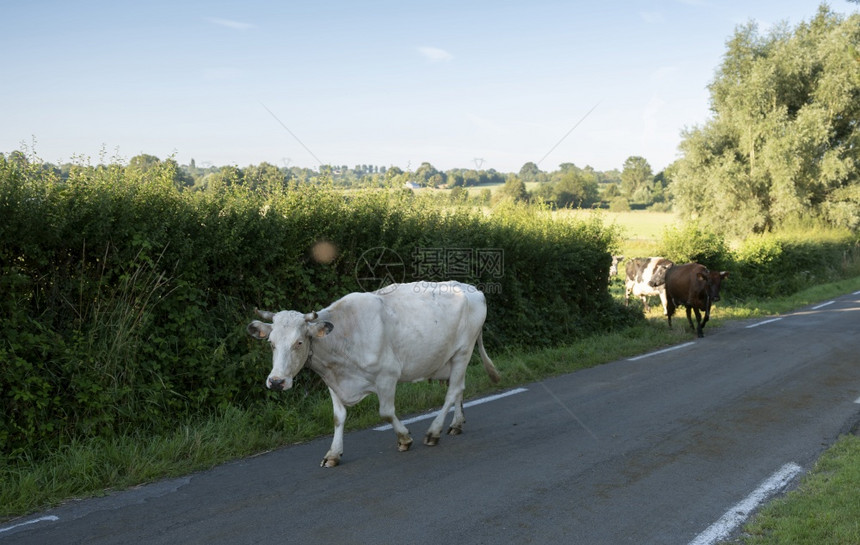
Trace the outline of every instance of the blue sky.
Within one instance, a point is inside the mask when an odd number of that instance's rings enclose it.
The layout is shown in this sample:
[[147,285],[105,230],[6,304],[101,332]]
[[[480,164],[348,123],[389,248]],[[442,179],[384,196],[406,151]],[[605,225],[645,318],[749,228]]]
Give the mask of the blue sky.
[[[92,163],[146,153],[187,163],[247,166],[265,161],[281,166],[374,165],[416,169],[425,160],[441,170],[478,167],[513,173],[530,160],[549,172],[565,161],[602,170],[621,168],[627,156],[645,156],[656,173],[677,158],[682,129],[704,123],[710,114],[707,88],[736,26],[754,19],[763,32],[785,21],[792,27],[815,16],[818,1],[683,0],[595,2],[528,1],[352,2],[312,1],[168,2],[148,1],[9,2],[3,9],[4,29],[0,36],[3,57],[0,89],[0,152],[31,147],[41,159],[56,163],[87,156]],[[856,4],[835,0],[832,9],[843,14],[856,10]]]

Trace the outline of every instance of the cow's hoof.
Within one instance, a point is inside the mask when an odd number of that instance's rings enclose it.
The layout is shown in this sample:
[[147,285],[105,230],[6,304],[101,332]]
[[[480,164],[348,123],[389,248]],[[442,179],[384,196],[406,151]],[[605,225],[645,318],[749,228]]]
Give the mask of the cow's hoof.
[[458,435],[462,433],[462,428],[460,427],[455,427],[453,426],[448,429],[448,435]]
[[412,444],[412,440],[411,439],[407,442],[398,442],[398,451],[401,452],[405,452],[409,450]]
[[338,463],[341,461],[337,458],[324,458],[321,463],[320,466],[326,468],[330,468],[335,467],[340,464]]
[[424,440],[424,444],[428,446],[436,446],[438,443],[440,438],[438,435],[434,435],[430,433],[429,433],[425,436]]

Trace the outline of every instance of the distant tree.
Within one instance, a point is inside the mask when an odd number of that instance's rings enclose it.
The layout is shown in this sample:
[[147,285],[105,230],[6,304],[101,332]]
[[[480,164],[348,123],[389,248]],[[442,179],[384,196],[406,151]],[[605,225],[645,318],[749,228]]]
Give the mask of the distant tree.
[[235,185],[242,185],[244,178],[242,170],[234,166],[223,166],[215,172],[206,175],[199,186],[195,186],[195,189],[212,189],[220,187],[227,187]]
[[525,183],[531,182],[535,182],[539,181],[540,176],[542,173],[537,165],[533,162],[526,162],[521,168],[517,176]]
[[130,158],[128,168],[143,173],[159,165],[161,161],[158,157],[147,154],[141,154]]
[[189,188],[194,185],[195,179],[172,158],[165,159],[162,164],[165,170],[165,173],[171,177],[174,185],[178,188],[181,189]]
[[524,182],[516,177],[512,177],[505,182],[505,184],[497,192],[497,197],[499,200],[508,199],[518,202],[526,202],[530,199]]
[[459,187],[463,187],[465,184],[465,179],[461,171],[450,171],[446,173],[448,182],[447,185],[450,188]]
[[617,184],[615,183],[608,183],[601,196],[604,201],[610,201],[616,197],[621,196],[621,193]]
[[597,182],[576,169],[569,169],[562,177],[559,181],[554,184],[553,190],[555,203],[559,207],[572,207],[576,208],[585,207],[589,207],[599,201],[599,191]]
[[654,177],[650,166],[645,158],[637,156],[631,156],[625,161],[621,175],[621,193],[628,198],[634,201],[649,204]]
[[131,158],[127,167],[126,171],[131,175],[153,180],[168,180],[176,187],[180,189],[190,187],[195,184],[195,179],[171,157],[163,161],[155,156],[147,154],[141,154]]
[[276,166],[267,162],[263,162],[258,165],[250,165],[243,170],[243,184],[253,189],[276,188],[283,187],[286,181],[286,175]]
[[439,171],[428,162],[423,162],[419,167],[414,174],[414,181],[424,186],[431,187],[440,187],[446,183],[446,178],[444,173]]

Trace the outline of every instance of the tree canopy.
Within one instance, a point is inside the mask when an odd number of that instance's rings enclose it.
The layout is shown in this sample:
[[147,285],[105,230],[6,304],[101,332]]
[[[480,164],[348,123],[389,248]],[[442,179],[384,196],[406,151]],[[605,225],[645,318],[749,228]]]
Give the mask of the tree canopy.
[[860,183],[857,168],[860,163],[860,90],[860,15],[840,16],[822,4],[814,18],[791,29],[782,25],[761,36],[755,23],[739,26],[727,43],[727,51],[710,87],[712,118],[702,126],[685,131],[680,148],[684,156],[673,165],[671,189],[677,211],[738,233],[769,231],[794,219],[814,217],[834,226],[860,227]]

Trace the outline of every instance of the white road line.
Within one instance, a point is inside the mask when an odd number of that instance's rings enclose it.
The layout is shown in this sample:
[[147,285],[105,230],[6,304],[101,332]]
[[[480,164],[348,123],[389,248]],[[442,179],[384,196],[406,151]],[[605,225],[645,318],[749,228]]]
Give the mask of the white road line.
[[692,341],[683,344],[671,347],[653,352],[638,356],[630,358],[628,358],[628,361],[635,361],[657,355],[665,353],[687,347],[696,344]]
[[746,326],[746,328],[754,328],[763,325],[781,320],[783,319],[781,318],[775,318],[771,319],[756,323]]
[[860,404],[860,397],[859,397],[853,402],[856,404]]
[[836,302],[834,301],[831,301],[824,303],[814,307],[813,306],[811,310],[817,310],[824,307],[832,304]]
[[860,295],[860,291],[855,291],[857,292],[852,293],[852,295]]
[[744,522],[753,511],[769,497],[786,487],[793,478],[802,472],[802,468],[794,463],[788,463],[763,482],[748,496],[743,500],[729,509],[720,519],[695,538],[689,545],[710,545],[718,542],[729,536],[734,529]]
[[20,527],[37,523],[41,522],[52,521],[56,521],[60,518],[56,516],[45,516],[37,519],[30,520],[7,527],[0,528],[0,533],[13,530]]
[[[506,397],[528,391],[528,388],[517,388],[509,391],[464,403],[463,407],[466,408],[497,400]],[[439,410],[434,412],[400,421],[405,425],[424,420],[434,418],[439,414]],[[384,431],[392,429],[391,424],[388,424],[374,428],[375,431]]]

